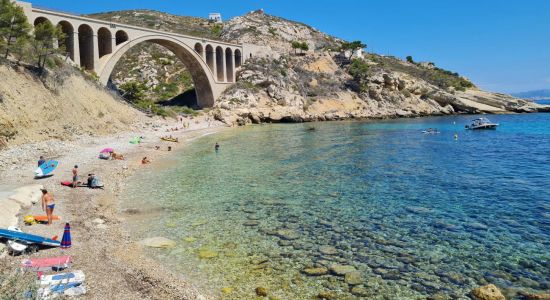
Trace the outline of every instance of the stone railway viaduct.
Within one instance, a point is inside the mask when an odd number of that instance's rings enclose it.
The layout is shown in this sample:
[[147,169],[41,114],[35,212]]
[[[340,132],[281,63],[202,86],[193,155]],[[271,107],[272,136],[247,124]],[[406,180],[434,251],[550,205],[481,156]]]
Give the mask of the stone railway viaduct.
[[254,51],[257,51],[256,46],[235,44],[144,28],[89,18],[43,8],[33,7],[31,3],[25,2],[17,2],[23,9],[30,23],[35,26],[43,22],[49,21],[55,26],[60,26],[65,36],[64,40],[59,40],[57,46],[64,46],[67,52],[67,56],[77,65],[98,75],[101,83],[106,85],[116,64],[123,55],[134,46],[144,42],[156,43],[165,47],[175,54],[189,70],[193,79],[197,96],[197,103],[199,107],[210,107],[221,93],[235,81],[236,70],[241,66],[248,57],[252,57]]

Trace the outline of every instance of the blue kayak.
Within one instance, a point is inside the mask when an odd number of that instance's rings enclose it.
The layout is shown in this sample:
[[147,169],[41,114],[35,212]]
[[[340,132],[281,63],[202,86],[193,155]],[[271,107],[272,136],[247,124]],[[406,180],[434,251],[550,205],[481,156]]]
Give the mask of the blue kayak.
[[8,240],[11,240],[28,245],[33,244],[52,247],[60,247],[60,241],[58,241],[40,236],[21,232],[5,229],[0,229],[0,238],[4,238]]
[[42,164],[36,169],[35,174],[38,177],[43,177],[48,175],[54,171],[57,167],[58,165],[58,161],[54,160],[50,160]]

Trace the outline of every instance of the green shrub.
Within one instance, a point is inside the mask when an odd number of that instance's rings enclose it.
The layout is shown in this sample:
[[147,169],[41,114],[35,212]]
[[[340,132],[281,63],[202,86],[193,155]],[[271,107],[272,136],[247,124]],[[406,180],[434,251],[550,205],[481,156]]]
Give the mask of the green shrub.
[[357,79],[358,78],[365,78],[369,70],[369,66],[364,60],[360,59],[354,59],[350,65],[348,71],[350,75]]

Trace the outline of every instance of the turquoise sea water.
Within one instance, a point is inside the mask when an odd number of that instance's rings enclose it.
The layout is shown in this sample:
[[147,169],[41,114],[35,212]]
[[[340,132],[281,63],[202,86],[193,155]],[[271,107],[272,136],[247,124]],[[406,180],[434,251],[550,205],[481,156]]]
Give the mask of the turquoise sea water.
[[[322,292],[330,292],[343,299],[418,299],[440,293],[460,298],[479,285],[494,283],[512,297],[517,290],[540,292],[550,290],[550,114],[490,115],[491,120],[502,124],[496,131],[467,131],[462,128],[472,116],[441,117],[369,122],[340,122],[264,125],[237,129],[201,138],[153,171],[138,174],[131,178],[124,208],[148,209],[150,215],[127,218],[137,239],[156,236],[169,237],[177,242],[175,249],[149,250],[154,257],[204,290],[227,299],[254,299],[256,287],[265,287],[269,295],[279,299],[312,299]],[[334,265],[349,265],[358,271],[347,277],[330,273],[313,277],[304,273],[304,269],[316,267],[321,272]],[[434,135],[423,135],[421,130],[435,126],[442,133]],[[228,286],[234,290],[226,295],[219,292]],[[216,141],[222,145],[217,154],[213,147]]]

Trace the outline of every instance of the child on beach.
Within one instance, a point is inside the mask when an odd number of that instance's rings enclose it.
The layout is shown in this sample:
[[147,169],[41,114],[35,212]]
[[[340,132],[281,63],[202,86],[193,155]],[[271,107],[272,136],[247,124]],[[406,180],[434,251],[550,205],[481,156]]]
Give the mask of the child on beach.
[[46,212],[48,221],[47,225],[51,225],[52,223],[52,219],[53,211],[55,206],[55,202],[52,194],[48,193],[47,189],[42,189],[42,210]]

